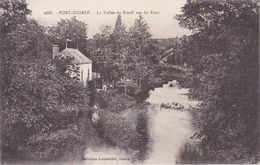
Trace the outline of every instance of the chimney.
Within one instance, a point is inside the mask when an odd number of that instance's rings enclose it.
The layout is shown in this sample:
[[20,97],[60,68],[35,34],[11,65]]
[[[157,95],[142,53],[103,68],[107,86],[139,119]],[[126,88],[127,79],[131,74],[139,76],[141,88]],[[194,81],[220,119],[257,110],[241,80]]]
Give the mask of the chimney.
[[55,56],[57,56],[59,53],[59,45],[53,45],[53,49],[52,54],[53,54],[52,57],[54,60]]

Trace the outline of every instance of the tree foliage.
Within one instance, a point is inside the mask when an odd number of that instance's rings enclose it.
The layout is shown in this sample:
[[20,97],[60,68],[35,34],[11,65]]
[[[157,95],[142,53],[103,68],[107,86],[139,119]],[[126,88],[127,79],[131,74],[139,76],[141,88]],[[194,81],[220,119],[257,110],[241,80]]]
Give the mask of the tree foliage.
[[[101,34],[96,34],[93,38],[93,45],[91,52],[92,59],[94,60],[95,69],[102,74],[102,76],[105,82],[112,82],[113,80],[117,80],[120,76],[119,63],[120,59],[119,57],[121,49],[120,40],[122,38],[119,34],[113,33],[112,32],[112,27],[110,26],[105,25],[101,26]],[[116,36],[115,38],[113,34],[117,35],[117,38]]]
[[130,41],[128,50],[129,52],[128,56],[126,57],[125,64],[126,65],[128,70],[133,70],[134,74],[134,79],[136,79],[140,84],[142,80],[142,79],[146,77],[151,74],[152,74],[152,65],[158,62],[154,53],[156,51],[156,47],[155,44],[151,38],[151,33],[149,32],[149,28],[147,24],[141,15],[139,18],[135,20],[134,24],[131,28],[130,26],[129,35]]
[[155,53],[157,52],[157,47],[155,43],[152,39],[151,37],[152,37],[151,33],[149,32],[149,28],[142,16],[139,16],[139,18],[135,20],[134,24],[129,30],[129,36],[130,40],[128,48],[128,53],[124,62],[125,71],[131,74],[132,78],[137,82],[138,86],[138,88],[136,92],[136,97],[138,102],[143,102],[149,95],[149,91],[151,88],[148,84],[148,78],[153,76],[154,74],[154,65],[158,63],[158,60]]
[[230,163],[236,160],[256,153],[257,149],[256,147],[258,134],[258,87],[258,78],[259,74],[258,70],[259,34],[258,8],[256,2],[252,1],[247,1],[237,2],[229,0],[218,2],[209,2],[205,1],[189,3],[184,6],[182,10],[183,14],[176,16],[182,26],[195,31],[190,41],[186,48],[186,59],[194,69],[191,85],[192,85],[192,97],[201,100],[203,103],[194,112],[197,118],[201,137],[209,158],[217,162]]
[[61,49],[65,48],[66,39],[72,40],[70,41],[72,42],[68,42],[68,46],[73,48],[77,48],[78,47],[85,55],[87,51],[86,49],[87,35],[87,24],[86,24],[83,22],[76,19],[76,17],[73,17],[69,19],[61,19],[56,26],[50,27],[48,31],[49,35],[52,36],[54,41],[60,45]]
[[[76,77],[71,77],[69,71],[77,72],[79,69],[72,64],[72,59],[59,57],[52,59],[52,55],[50,49],[51,42],[45,33],[44,28],[39,25],[36,21],[27,18],[28,10],[26,4],[13,1],[13,4],[1,2],[0,10],[3,11],[1,17],[1,22],[6,21],[1,29],[1,105],[1,151],[3,154],[3,159],[8,151],[10,152],[8,156],[14,156],[24,146],[31,142],[41,133],[49,133],[58,129],[62,128],[71,121],[67,121],[65,113],[77,108],[87,109],[88,98],[84,90],[77,81]],[[77,107],[73,109],[70,107]]]
[[116,21],[115,27],[113,30],[111,26],[101,26],[101,34],[96,34],[92,41],[93,45],[91,53],[95,63],[99,66],[99,72],[101,72],[106,82],[118,81],[121,78],[125,78],[134,80],[138,85],[137,93],[147,93],[147,90],[141,92],[141,90],[145,88],[142,84],[145,84],[145,81],[148,81],[148,77],[153,74],[153,65],[159,62],[155,54],[157,48],[155,42],[152,40],[148,25],[145,21],[141,16],[135,20],[134,25],[127,30],[123,23],[119,14]]

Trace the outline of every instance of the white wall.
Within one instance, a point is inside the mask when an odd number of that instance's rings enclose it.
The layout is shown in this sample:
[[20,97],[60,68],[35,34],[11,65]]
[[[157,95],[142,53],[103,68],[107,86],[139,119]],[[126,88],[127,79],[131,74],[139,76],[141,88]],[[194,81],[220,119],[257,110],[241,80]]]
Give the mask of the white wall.
[[88,80],[92,80],[92,63],[88,63],[90,64],[81,64],[79,65],[80,77],[79,76],[80,81],[84,84],[82,85],[85,86],[87,85],[87,80],[90,81]]

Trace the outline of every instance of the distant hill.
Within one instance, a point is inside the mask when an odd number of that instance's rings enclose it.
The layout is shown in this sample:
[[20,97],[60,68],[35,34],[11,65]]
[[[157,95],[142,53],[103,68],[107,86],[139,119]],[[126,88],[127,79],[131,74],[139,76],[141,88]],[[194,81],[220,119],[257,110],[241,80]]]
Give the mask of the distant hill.
[[154,39],[156,42],[157,40],[157,42],[159,49],[164,50],[170,47],[171,47],[177,42],[178,38],[168,38],[166,39]]
[[167,57],[173,56],[175,55],[174,50],[179,45],[185,40],[189,40],[190,38],[190,36],[183,35],[182,37],[169,38],[163,39],[155,39],[153,40],[157,42],[157,46],[158,46],[160,50],[157,53],[160,58],[160,59],[165,61],[165,60],[169,58]]

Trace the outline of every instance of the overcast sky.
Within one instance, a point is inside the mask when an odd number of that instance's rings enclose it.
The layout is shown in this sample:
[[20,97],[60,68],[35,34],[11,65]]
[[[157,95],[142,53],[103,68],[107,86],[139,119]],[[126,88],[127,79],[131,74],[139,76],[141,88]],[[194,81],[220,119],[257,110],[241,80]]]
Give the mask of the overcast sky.
[[[144,18],[150,27],[150,31],[154,38],[169,38],[179,36],[192,34],[187,30],[182,28],[178,25],[178,21],[174,19],[174,16],[180,12],[182,7],[186,2],[186,0],[27,0],[29,7],[32,11],[32,17],[36,19],[40,24],[47,25],[54,25],[62,18],[69,18],[75,15],[77,19],[85,22],[88,26],[88,37],[92,37],[96,33],[100,32],[100,25],[109,25],[114,26],[117,16],[116,12],[118,11],[122,12],[125,11],[130,12],[134,11],[134,14],[127,14],[121,13],[122,18],[122,22],[128,27],[130,27],[139,14],[135,12],[143,12],[147,10],[148,14],[142,14]],[[79,14],[72,14],[73,11],[80,12],[84,11],[87,13]],[[114,14],[104,14],[104,11],[111,11],[116,13]],[[52,11],[52,14],[43,13],[48,11]],[[66,13],[62,11],[70,11],[71,13]],[[98,11],[102,14],[97,14]],[[151,10],[153,12],[151,15]]]

